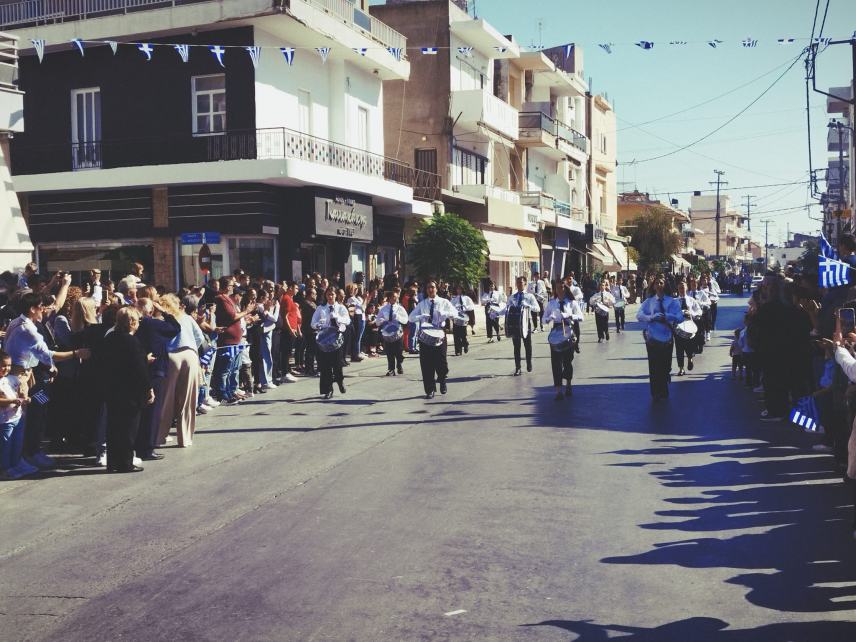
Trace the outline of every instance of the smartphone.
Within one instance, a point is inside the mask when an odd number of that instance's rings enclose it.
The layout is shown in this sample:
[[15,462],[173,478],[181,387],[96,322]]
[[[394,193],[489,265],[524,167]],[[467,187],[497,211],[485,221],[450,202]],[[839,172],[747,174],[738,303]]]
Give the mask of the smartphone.
[[852,308],[839,308],[838,313],[841,325],[841,333],[845,336],[851,332],[853,332],[856,327],[856,309]]

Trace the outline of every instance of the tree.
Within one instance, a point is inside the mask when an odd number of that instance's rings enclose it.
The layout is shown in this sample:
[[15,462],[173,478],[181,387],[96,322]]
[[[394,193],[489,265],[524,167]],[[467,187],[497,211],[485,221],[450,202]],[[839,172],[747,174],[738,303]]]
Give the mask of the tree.
[[819,267],[819,260],[820,256],[819,245],[818,241],[808,241],[805,246],[805,250],[800,257],[797,262],[801,272],[805,274],[817,274]]
[[666,211],[656,208],[646,208],[643,214],[635,219],[632,223],[634,227],[630,245],[637,250],[639,257],[638,262],[640,269],[648,269],[657,268],[663,262],[668,260],[681,249],[682,241],[680,234],[673,229],[672,216]]
[[431,277],[471,286],[477,282],[486,272],[487,244],[481,232],[464,219],[452,213],[436,214],[430,219],[423,221],[413,237],[409,250],[410,258],[420,278],[425,279]]

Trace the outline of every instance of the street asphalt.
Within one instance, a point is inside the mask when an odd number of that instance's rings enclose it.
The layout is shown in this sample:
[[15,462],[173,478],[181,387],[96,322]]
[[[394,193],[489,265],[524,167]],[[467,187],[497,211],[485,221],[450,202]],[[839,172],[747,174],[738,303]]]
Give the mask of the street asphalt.
[[0,484],[0,640],[271,640],[282,641],[491,640],[678,642],[856,642],[856,569],[849,494],[831,457],[810,450],[816,439],[787,424],[761,424],[756,396],[731,378],[728,346],[747,300],[725,297],[719,306],[721,327],[689,376],[673,379],[670,401],[651,403],[644,346],[638,324],[598,345],[591,315],[584,322],[582,353],[575,361],[574,397],[554,402],[545,333],[535,335],[535,372],[514,378],[510,340],[488,345],[481,326],[468,356],[450,358],[449,394],[425,401],[416,357],[405,360],[405,376],[385,378],[385,359],[370,359],[346,369],[347,394],[320,401],[317,379],[306,379],[201,418],[192,449],[164,448],[165,460],[147,463],[142,475],[111,475],[71,460],[50,475]]

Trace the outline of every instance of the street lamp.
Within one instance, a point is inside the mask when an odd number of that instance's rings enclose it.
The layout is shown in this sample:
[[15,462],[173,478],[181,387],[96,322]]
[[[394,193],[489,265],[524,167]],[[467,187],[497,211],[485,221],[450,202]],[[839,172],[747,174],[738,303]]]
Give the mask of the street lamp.
[[[617,228],[620,229],[624,228],[633,229],[637,228],[639,226],[633,225],[618,225]],[[630,266],[630,261],[629,250],[627,253],[627,268],[628,276],[629,278]]]

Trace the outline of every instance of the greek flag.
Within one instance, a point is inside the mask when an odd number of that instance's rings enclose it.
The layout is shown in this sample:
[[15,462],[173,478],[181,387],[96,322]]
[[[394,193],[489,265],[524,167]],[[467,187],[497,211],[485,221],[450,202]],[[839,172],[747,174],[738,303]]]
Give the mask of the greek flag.
[[614,43],[602,43],[597,45],[607,53],[607,54],[611,54],[612,52],[612,48],[614,45]]
[[670,41],[669,44],[672,45],[678,45],[680,46],[689,44],[688,43],[688,41],[677,40],[675,41]]
[[280,50],[289,66],[293,65],[295,53],[295,49],[290,47],[284,47],[280,49]]
[[84,56],[84,47],[83,43],[81,39],[74,39],[71,41],[73,46],[77,47],[82,56]]
[[112,52],[115,57],[116,53],[117,55],[118,43],[115,41],[108,40],[107,43],[111,49]]
[[818,38],[814,38],[814,42],[823,46],[828,46],[831,42],[832,38],[828,37],[816,37]]
[[322,63],[326,63],[328,57],[330,52],[330,47],[321,47],[316,49],[316,51],[322,59]]
[[713,48],[717,48],[719,44],[720,44],[724,41],[721,40],[716,39],[709,41],[708,42],[709,46]]
[[822,256],[819,259],[819,286],[825,288],[838,287],[850,284],[849,270],[851,269],[850,265],[845,262]]
[[387,49],[396,61],[401,61],[402,48],[398,47],[388,47]]
[[143,53],[146,57],[148,62],[152,60],[153,47],[148,43],[142,43],[137,47],[139,51]]
[[748,48],[750,48],[757,47],[758,43],[758,39],[747,38],[742,41],[742,46]]
[[216,354],[216,347],[212,347],[200,357],[200,363],[203,367],[207,367],[210,365]]
[[358,55],[365,56],[367,52],[367,48],[353,48],[354,52],[358,54]]
[[458,47],[458,52],[462,55],[466,57],[471,57],[472,53],[473,47]]
[[222,352],[229,356],[229,358],[234,358],[244,349],[245,345],[243,344],[236,345],[225,346],[217,348],[217,350]]
[[189,59],[190,46],[186,44],[177,44],[173,46],[180,56],[183,62],[187,63]]
[[787,45],[792,44],[794,43],[796,39],[794,38],[779,38],[777,42],[781,45]]
[[251,59],[254,69],[257,69],[258,67],[262,49],[258,46],[247,46],[246,49]]
[[821,232],[820,238],[819,251],[821,256],[824,257],[839,260],[839,256],[837,252],[825,238],[825,237]]
[[438,53],[438,48],[434,47],[423,47],[420,52],[424,55],[437,55]]
[[46,391],[41,390],[36,393],[32,395],[31,399],[40,405],[46,405],[49,401],[49,396]]
[[508,49],[507,47],[497,46],[493,47],[497,53],[502,54],[506,53]]
[[564,45],[564,56],[566,60],[570,56],[573,51],[575,45],[572,43]]
[[634,43],[639,47],[646,50],[652,49],[654,46],[654,42],[650,41],[645,41],[644,40]]
[[217,60],[221,67],[225,67],[223,58],[226,52],[225,48],[219,45],[213,45],[208,48]]
[[809,432],[816,432],[820,426],[819,421],[819,414],[814,398],[810,396],[798,400],[796,406],[791,412],[790,417],[790,421]]
[[41,63],[43,59],[44,55],[45,47],[45,39],[33,39],[31,41],[33,45],[39,61]]

